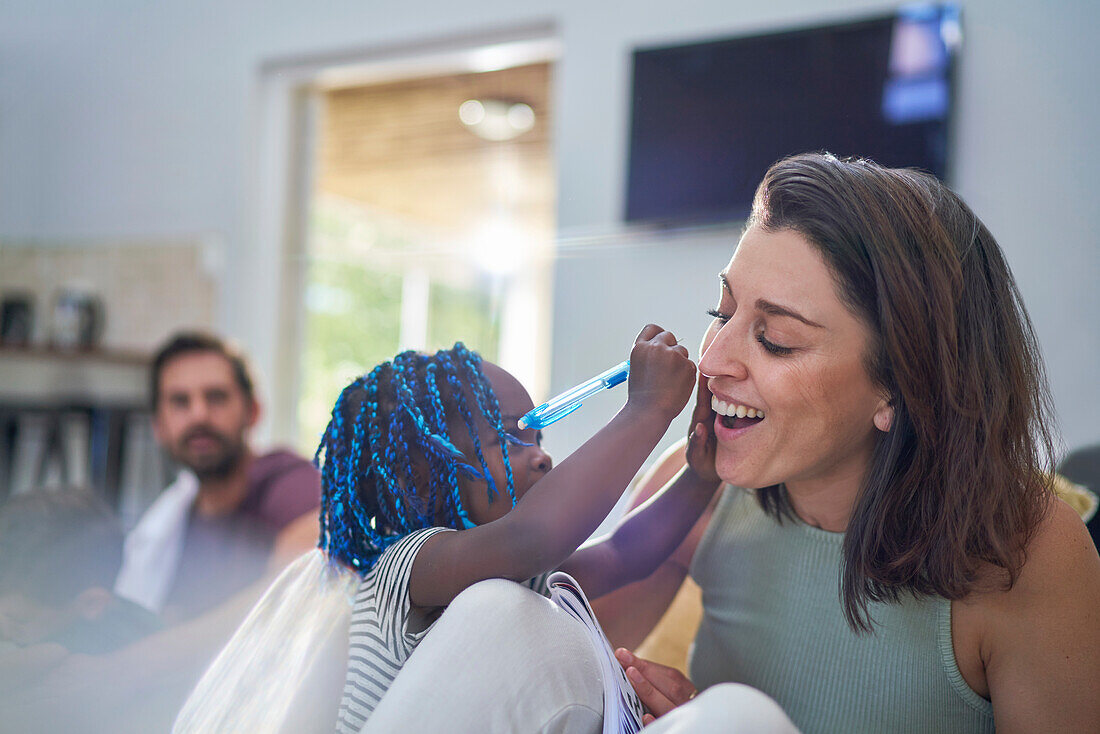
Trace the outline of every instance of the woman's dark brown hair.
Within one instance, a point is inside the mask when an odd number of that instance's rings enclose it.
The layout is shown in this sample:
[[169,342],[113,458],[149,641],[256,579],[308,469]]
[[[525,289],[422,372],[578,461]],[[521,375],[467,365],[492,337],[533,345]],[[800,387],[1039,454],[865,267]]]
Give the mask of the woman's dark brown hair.
[[[1000,568],[1007,586],[1014,584],[1023,563],[1025,546],[1046,511],[1054,451],[1048,420],[1053,413],[1035,336],[1011,273],[993,236],[963,201],[931,175],[909,169],[888,169],[866,160],[840,160],[828,154],[807,154],[784,159],[771,167],[756,192],[750,223],[767,231],[794,230],[816,246],[834,275],[839,296],[872,333],[865,364],[870,377],[890,398],[894,411],[892,427],[878,441],[867,480],[854,507],[845,538],[841,591],[846,619],[855,630],[871,630],[870,602],[897,602],[904,592],[958,599],[974,589],[985,568]],[[793,513],[782,485],[757,490],[764,509],[777,518]]]

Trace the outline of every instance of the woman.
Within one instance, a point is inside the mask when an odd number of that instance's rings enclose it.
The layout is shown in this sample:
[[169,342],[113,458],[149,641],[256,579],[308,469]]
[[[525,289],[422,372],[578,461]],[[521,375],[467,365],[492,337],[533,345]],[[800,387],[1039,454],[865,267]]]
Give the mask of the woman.
[[[720,282],[720,299],[699,366],[715,399],[718,475],[729,484],[676,554],[650,579],[609,596],[598,607],[613,639],[639,640],[667,605],[688,567],[702,588],[704,611],[687,679],[676,671],[621,652],[620,657],[645,704],[659,717],[724,680],[747,683],[771,695],[803,731],[988,731],[1095,730],[1100,724],[1100,626],[1100,561],[1076,513],[1050,495],[1051,447],[1048,403],[1035,339],[1009,270],[992,236],[960,199],[928,175],[820,155],[792,157],[773,166],[758,189],[749,225]],[[677,710],[654,730],[713,714],[729,702],[712,694]]]

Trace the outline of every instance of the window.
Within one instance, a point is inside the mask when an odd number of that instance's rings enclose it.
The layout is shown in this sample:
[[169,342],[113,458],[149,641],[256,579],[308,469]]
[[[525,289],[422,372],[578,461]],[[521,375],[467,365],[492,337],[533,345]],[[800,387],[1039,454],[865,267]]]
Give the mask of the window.
[[[452,74],[329,88],[321,91],[302,275],[304,284],[299,397],[296,428],[298,448],[312,453],[340,390],[357,376],[403,349],[432,350],[449,347],[457,340],[513,372],[536,397],[545,393],[548,368],[550,268],[554,225],[554,191],[548,119],[551,64],[542,62],[488,72]],[[507,106],[522,103],[534,116],[534,124],[511,139],[487,139],[476,135],[459,120],[459,108],[470,99],[508,100]]]

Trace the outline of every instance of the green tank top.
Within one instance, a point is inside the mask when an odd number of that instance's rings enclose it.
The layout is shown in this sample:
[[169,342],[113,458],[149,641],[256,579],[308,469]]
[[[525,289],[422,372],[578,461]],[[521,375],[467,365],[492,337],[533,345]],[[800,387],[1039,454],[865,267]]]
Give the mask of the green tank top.
[[764,513],[751,493],[727,486],[693,560],[691,574],[702,588],[704,612],[689,662],[692,681],[701,689],[726,681],[745,683],[772,696],[804,734],[823,732],[851,734],[889,732],[994,732],[992,705],[968,687],[958,669],[951,640],[950,602],[942,598],[904,596],[901,604],[873,604],[870,608],[875,625],[873,634],[856,635],[844,620],[839,594],[843,534],[824,531],[794,520],[778,523]]

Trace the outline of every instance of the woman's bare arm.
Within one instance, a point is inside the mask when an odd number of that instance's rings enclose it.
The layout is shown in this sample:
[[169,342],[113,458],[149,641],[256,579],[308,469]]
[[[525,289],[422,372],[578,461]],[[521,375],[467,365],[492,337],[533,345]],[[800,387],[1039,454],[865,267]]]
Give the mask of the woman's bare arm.
[[[708,507],[676,550],[647,577],[592,600],[592,606],[606,634],[614,645],[632,649],[641,643],[661,618],[686,577],[692,556],[710,517],[712,507]],[[654,495],[686,465],[686,439],[670,447],[638,483],[630,504],[631,511]]]
[[1043,731],[1094,731],[1100,722],[1100,557],[1078,515],[1062,501],[1057,501],[1029,544],[1025,563],[1015,587],[1008,591],[984,592],[970,603],[968,613],[978,618],[980,633],[977,643],[984,668],[984,679],[971,682],[979,694],[984,683],[993,706],[997,731],[1007,733]]

